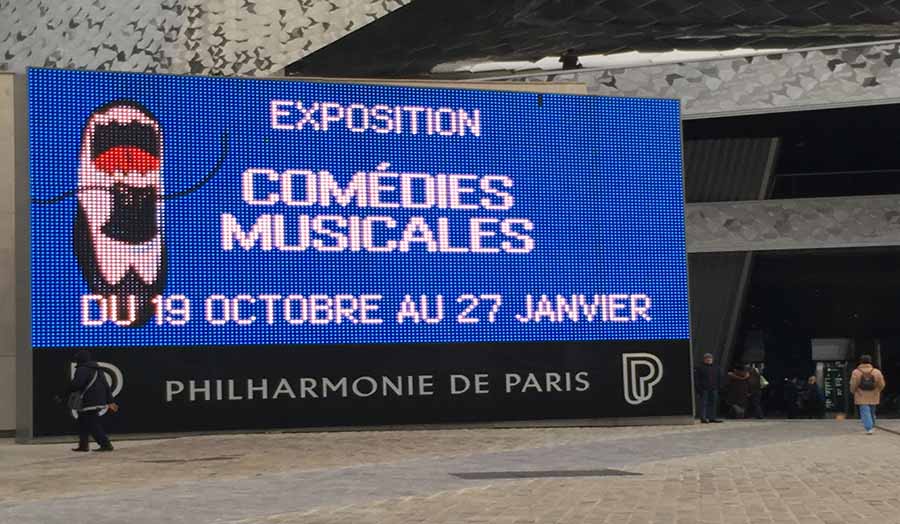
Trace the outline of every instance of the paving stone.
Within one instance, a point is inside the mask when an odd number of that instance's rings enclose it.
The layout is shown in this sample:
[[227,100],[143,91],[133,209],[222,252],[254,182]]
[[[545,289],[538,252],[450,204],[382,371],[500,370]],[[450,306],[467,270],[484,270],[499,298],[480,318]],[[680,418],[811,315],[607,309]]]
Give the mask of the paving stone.
[[[60,445],[18,446],[0,442],[0,522],[59,524],[122,522],[142,523],[175,522],[234,524],[419,523],[615,523],[619,524],[784,523],[825,524],[851,522],[900,523],[900,436],[885,432],[864,436],[856,423],[828,421],[781,421],[773,422],[731,422],[723,425],[640,428],[592,428],[492,429],[332,433],[294,433],[195,437],[161,441],[121,442],[116,453],[75,455]],[[638,474],[634,476],[462,480],[452,472],[590,470],[610,468]]]

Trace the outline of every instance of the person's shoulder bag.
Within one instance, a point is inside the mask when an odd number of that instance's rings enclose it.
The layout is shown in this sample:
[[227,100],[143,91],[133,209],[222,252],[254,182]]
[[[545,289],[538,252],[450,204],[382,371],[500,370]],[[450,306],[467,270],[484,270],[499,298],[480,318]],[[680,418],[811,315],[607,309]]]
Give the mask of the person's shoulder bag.
[[860,370],[862,374],[858,385],[858,389],[865,391],[872,391],[876,390],[877,386],[877,381],[874,374],[874,368],[871,372],[867,372]]
[[95,371],[94,375],[88,384],[83,390],[70,393],[67,402],[68,408],[75,411],[79,411],[83,408],[84,396],[87,390],[91,388],[96,381],[99,371]]

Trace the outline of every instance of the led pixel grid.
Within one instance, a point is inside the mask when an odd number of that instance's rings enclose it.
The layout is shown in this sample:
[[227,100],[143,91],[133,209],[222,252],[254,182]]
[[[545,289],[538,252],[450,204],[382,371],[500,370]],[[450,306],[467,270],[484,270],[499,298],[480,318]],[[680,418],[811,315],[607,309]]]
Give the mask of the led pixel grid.
[[677,101],[241,79],[32,69],[28,74],[31,191],[32,333],[33,347],[379,343],[682,339],[689,337],[679,109]]

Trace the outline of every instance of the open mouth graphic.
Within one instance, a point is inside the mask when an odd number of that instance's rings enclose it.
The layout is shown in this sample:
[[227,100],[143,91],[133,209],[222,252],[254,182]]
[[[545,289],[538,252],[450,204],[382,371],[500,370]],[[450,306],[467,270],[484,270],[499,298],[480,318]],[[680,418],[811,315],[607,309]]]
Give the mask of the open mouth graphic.
[[124,124],[116,121],[112,121],[96,125],[94,129],[91,155],[95,166],[104,173],[136,173],[145,174],[159,169],[160,165],[159,151],[160,147],[157,131],[151,125],[135,121]]
[[86,128],[86,148],[94,177],[90,184],[99,183],[107,188],[111,199],[111,210],[100,229],[106,237],[132,245],[144,243],[154,238],[158,233],[157,203],[159,198],[161,157],[161,135],[158,123],[151,113],[134,102],[126,101],[116,101],[99,108],[91,117]]
[[91,159],[95,168],[104,174],[116,177],[131,175],[145,175],[159,171],[160,166],[161,140],[159,127],[155,119],[147,110],[135,103],[128,101],[117,101],[100,108],[94,114],[90,120],[86,130],[89,139]]

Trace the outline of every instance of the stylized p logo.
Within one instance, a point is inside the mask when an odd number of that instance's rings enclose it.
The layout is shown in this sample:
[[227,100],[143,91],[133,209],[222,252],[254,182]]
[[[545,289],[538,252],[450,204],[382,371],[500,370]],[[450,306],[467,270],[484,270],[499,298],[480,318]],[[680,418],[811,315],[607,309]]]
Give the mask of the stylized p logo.
[[630,405],[640,405],[653,397],[653,387],[660,382],[663,376],[663,365],[659,358],[649,353],[624,353],[622,357],[624,398]]

